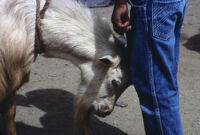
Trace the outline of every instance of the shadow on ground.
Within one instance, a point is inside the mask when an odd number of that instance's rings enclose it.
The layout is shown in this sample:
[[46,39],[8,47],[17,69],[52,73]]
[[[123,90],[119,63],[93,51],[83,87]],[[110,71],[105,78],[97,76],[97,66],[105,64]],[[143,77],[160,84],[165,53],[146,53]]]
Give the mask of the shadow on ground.
[[195,35],[188,39],[188,41],[184,44],[182,45],[189,49],[193,51],[196,51],[200,53],[200,34],[196,34],[198,35]]
[[[29,106],[34,106],[45,112],[45,115],[40,118],[40,121],[43,127],[44,128],[39,128],[27,125],[23,123],[19,122],[16,123],[16,126],[18,135],[71,135],[77,135],[77,134],[73,126],[73,103],[74,95],[64,90],[58,89],[44,89],[40,90],[35,90],[27,93],[25,96],[21,95],[17,95],[17,105],[22,106],[28,107]],[[117,128],[100,121],[96,117],[92,118],[92,131],[93,135],[127,135],[127,134]],[[35,115],[31,116],[29,117],[35,117],[33,116]]]

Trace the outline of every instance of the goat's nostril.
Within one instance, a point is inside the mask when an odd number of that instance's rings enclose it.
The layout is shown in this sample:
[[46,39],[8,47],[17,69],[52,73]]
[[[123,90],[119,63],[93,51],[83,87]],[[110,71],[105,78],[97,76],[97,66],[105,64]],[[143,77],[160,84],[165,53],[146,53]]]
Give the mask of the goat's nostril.
[[116,87],[117,87],[121,84],[121,80],[115,79],[112,80],[112,85]]

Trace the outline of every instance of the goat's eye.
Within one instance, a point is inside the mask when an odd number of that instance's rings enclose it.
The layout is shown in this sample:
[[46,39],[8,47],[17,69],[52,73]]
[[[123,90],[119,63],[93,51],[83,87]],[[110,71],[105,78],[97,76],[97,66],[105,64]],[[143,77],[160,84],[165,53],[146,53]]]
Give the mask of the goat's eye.
[[115,87],[117,87],[121,84],[121,80],[117,79],[113,79],[112,81],[112,85]]

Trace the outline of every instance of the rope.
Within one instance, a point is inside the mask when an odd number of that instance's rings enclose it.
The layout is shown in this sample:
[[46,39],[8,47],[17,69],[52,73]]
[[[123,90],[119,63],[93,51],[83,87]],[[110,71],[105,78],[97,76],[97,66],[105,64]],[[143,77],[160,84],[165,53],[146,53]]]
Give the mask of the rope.
[[45,4],[42,10],[40,12],[40,0],[36,0],[36,19],[35,34],[35,59],[39,53],[40,54],[44,52],[44,44],[42,38],[41,22],[41,19],[43,19],[46,11],[48,9],[50,2],[50,0],[46,0]]

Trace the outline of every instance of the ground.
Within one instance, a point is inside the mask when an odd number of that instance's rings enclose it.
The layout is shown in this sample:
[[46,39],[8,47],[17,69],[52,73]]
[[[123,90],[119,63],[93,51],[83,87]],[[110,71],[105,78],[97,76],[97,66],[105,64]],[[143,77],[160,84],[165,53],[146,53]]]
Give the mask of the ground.
[[[79,70],[70,63],[71,62],[55,59],[48,59],[41,57],[39,57],[32,67],[30,82],[20,89],[17,94],[17,103],[16,124],[18,135],[75,135],[76,129],[73,128],[73,98],[80,80]],[[190,0],[187,13],[182,31],[182,36],[180,48],[180,57],[178,77],[179,77],[180,97],[180,110],[182,118],[183,129],[185,135],[200,135],[200,27],[199,0]],[[119,100],[128,103],[128,107],[124,108],[116,107],[114,111],[110,116],[103,118],[94,117],[92,120],[93,134],[96,135],[145,135],[144,131],[141,113],[139,106],[137,95],[133,86],[127,89]],[[105,8],[98,8],[92,9],[93,12],[97,12],[109,22],[113,7],[110,6]]]

